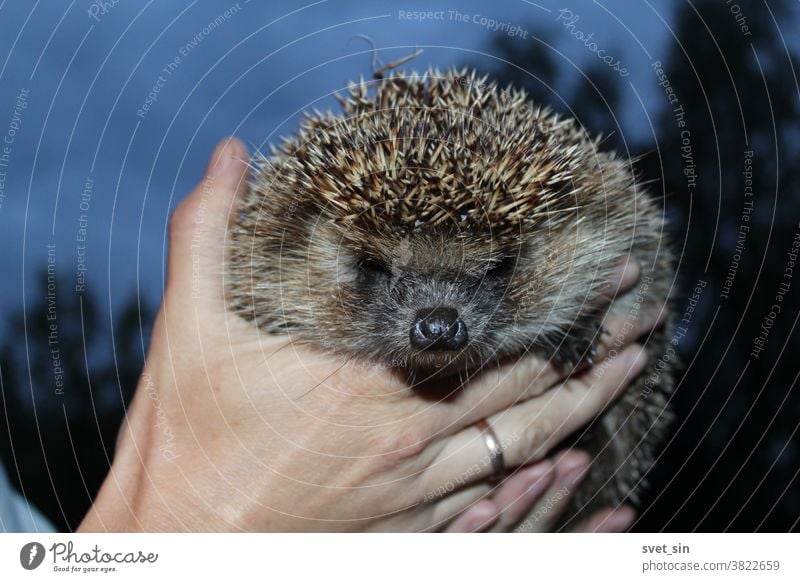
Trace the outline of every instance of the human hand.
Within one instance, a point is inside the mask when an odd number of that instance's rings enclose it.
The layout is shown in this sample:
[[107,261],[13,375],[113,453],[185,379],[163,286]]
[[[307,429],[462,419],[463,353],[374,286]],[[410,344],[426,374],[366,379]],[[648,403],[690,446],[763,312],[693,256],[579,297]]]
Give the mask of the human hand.
[[[447,532],[504,532],[508,531],[527,532],[548,532],[557,527],[574,494],[587,474],[591,463],[589,455],[579,450],[567,450],[550,458],[519,468],[495,487],[484,484],[485,496],[459,515],[447,528]],[[632,526],[637,515],[631,506],[623,505],[615,508],[609,507],[598,510],[578,523],[566,524],[571,532],[622,533]],[[608,333],[601,337],[598,347],[597,360],[607,355],[614,345],[618,346],[624,343],[625,330],[623,319],[613,315],[604,323]],[[626,259],[619,267],[617,273],[609,284],[609,294],[623,293],[637,283],[640,273],[639,265]],[[646,308],[640,315],[635,332],[635,338],[660,324],[656,311]],[[580,381],[586,382],[588,387],[597,382],[601,365],[585,372]],[[627,380],[632,381],[635,377],[635,372]]]
[[[478,462],[487,455],[484,441],[474,423],[486,417],[502,440],[508,468],[539,461],[539,468],[552,462],[542,460],[563,438],[595,417],[645,365],[642,347],[630,344],[608,363],[601,378],[584,375],[565,380],[557,369],[533,355],[478,376],[445,402],[425,401],[388,369],[359,367],[278,336],[264,336],[254,326],[226,310],[223,271],[228,220],[236,211],[236,198],[247,186],[246,150],[237,140],[218,147],[203,181],[175,211],[170,226],[169,274],[165,296],[155,326],[144,372],[120,435],[114,461],[93,508],[80,526],[82,530],[284,531],[289,530],[459,530],[459,517],[486,506],[490,465]],[[487,501],[500,510],[492,527],[511,528],[516,514],[523,515],[536,505],[532,495],[516,504],[503,502],[531,480],[532,467],[509,478]],[[554,466],[568,469],[570,454],[554,459]],[[443,496],[435,494],[451,484],[454,489]]]

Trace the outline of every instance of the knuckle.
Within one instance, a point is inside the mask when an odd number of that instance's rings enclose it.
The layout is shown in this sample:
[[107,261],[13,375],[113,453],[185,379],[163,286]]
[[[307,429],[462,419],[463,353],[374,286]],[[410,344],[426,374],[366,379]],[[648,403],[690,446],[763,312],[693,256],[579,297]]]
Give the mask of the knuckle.
[[192,230],[195,225],[195,215],[196,213],[191,200],[187,199],[177,206],[170,217],[168,225],[170,240]]
[[558,375],[554,366],[543,360],[538,356],[532,355],[524,358],[515,364],[515,371],[516,377],[513,379],[518,382],[524,388],[520,393],[519,401],[523,401],[540,395],[549,389],[556,380]]
[[380,438],[380,450],[382,451],[381,458],[388,467],[393,467],[401,463],[418,457],[427,447],[431,440],[422,436],[420,431],[416,430],[401,430],[394,431]]
[[520,453],[519,464],[524,464],[543,459],[547,453],[547,449],[543,446],[548,434],[552,434],[553,424],[548,415],[540,415],[530,423],[521,431],[517,435],[518,441],[516,445]]

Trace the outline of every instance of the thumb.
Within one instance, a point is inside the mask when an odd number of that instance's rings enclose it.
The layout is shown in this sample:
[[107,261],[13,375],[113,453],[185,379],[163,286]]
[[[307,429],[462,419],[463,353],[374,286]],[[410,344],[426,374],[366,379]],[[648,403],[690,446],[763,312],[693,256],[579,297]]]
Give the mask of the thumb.
[[235,138],[228,138],[221,141],[214,150],[202,180],[174,211],[169,224],[169,252],[166,296],[176,295],[180,303],[205,312],[221,312],[224,308],[223,270],[225,244],[229,222],[236,215],[239,198],[247,191],[249,174],[247,160],[247,149],[241,141]]

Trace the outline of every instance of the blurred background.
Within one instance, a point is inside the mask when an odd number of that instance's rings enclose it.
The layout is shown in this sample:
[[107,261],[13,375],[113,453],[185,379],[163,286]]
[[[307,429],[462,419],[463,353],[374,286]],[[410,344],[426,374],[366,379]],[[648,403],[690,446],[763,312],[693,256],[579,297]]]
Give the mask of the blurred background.
[[674,399],[678,415],[676,431],[659,458],[635,528],[640,531],[797,531],[800,512],[800,421],[798,316],[800,273],[794,262],[800,239],[800,86],[798,82],[800,7],[797,2],[726,0],[625,1],[617,0],[412,2],[323,0],[316,2],[203,0],[183,3],[106,1],[22,2],[0,2],[0,141],[0,454],[14,484],[62,530],[74,530],[91,503],[113,457],[114,439],[143,363],[152,322],[164,285],[165,236],[168,214],[199,179],[215,142],[234,133],[259,150],[296,129],[301,110],[338,108],[333,95],[350,80],[372,75],[370,46],[353,35],[369,35],[384,63],[424,49],[406,68],[471,66],[499,81],[525,87],[536,101],[575,117],[591,131],[606,135],[604,146],[634,158],[643,182],[664,201],[679,263],[674,309],[689,322],[678,349],[686,367]]

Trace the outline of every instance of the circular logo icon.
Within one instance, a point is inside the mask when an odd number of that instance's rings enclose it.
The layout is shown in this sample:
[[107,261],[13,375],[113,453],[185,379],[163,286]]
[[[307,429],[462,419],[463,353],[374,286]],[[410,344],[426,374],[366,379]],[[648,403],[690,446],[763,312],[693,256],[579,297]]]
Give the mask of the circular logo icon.
[[20,552],[20,562],[23,568],[27,570],[32,570],[41,565],[45,557],[45,549],[43,545],[37,542],[29,542],[23,546]]

